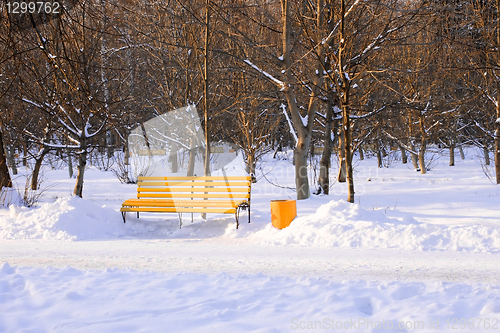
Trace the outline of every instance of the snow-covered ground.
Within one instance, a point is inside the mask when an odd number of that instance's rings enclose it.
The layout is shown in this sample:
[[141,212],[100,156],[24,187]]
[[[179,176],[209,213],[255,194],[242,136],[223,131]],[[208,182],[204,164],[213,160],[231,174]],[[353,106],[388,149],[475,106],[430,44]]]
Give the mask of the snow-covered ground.
[[[387,168],[378,169],[374,158],[357,161],[355,174],[356,204],[346,204],[346,185],[333,183],[331,194],[297,202],[298,217],[284,230],[275,229],[270,223],[270,200],[294,198],[294,192],[283,187],[293,186],[293,166],[287,160],[274,160],[269,155],[258,174],[259,182],[252,186],[252,223],[242,223],[239,230],[235,229],[234,217],[227,215],[211,215],[206,222],[196,215],[192,225],[187,214],[180,230],[176,214],[141,214],[140,220],[129,214],[125,225],[118,210],[124,200],[135,197],[137,186],[120,184],[112,173],[89,168],[86,174],[83,199],[70,196],[75,179],[68,179],[68,170],[45,170],[42,186],[47,188],[39,206],[35,208],[12,206],[0,209],[0,310],[0,332],[292,332],[296,331],[383,332],[487,332],[500,329],[500,219],[498,212],[500,189],[486,177],[474,149],[469,149],[466,160],[457,159],[455,167],[448,167],[446,156],[434,158],[431,172],[423,175],[396,161]],[[228,166],[227,174],[239,174],[242,168],[241,161]],[[24,187],[24,177],[16,178],[17,187]]]

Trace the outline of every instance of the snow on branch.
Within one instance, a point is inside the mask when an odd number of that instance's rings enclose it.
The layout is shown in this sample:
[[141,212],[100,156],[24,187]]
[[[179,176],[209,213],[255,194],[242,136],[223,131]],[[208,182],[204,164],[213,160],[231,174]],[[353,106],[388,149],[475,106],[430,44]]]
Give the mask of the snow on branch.
[[382,128],[382,132],[386,135],[391,139],[394,140],[400,145],[407,151],[414,155],[418,155],[418,152],[417,152],[413,150],[407,145],[400,140],[400,139],[395,137],[383,129]]
[[260,73],[262,74],[279,86],[282,90],[285,86],[285,83],[282,81],[276,78],[270,74],[265,71],[261,69],[257,66],[255,65],[247,59],[243,61],[252,67]]
[[169,142],[161,139],[161,138],[174,142],[189,150],[191,148],[182,142],[169,136],[165,135],[157,130],[158,129],[154,128],[151,130],[155,132],[161,137],[156,137],[152,135],[150,136],[151,138],[163,143],[167,143]]
[[473,120],[477,128],[478,128],[484,133],[490,137],[494,139],[495,139],[495,134],[490,132],[490,131],[484,128],[474,119],[475,120]]
[[293,127],[293,125],[290,118],[289,117],[286,108],[286,107],[283,103],[279,106],[282,108],[282,112],[283,112],[289,125],[291,134],[294,138],[296,145],[298,142],[298,138],[296,133]]
[[100,133],[107,123],[108,116],[107,118],[103,120],[101,126],[92,134],[91,135],[88,131],[88,128],[90,128],[90,125],[88,121],[87,122],[88,126],[85,127],[85,134],[87,138],[91,138],[95,136]]
[[[334,27],[331,31],[328,36],[321,41],[321,44],[326,44],[330,42],[330,41],[334,36],[334,34],[337,29],[340,25],[341,21],[339,21]],[[352,11],[360,2],[360,0],[356,0],[355,2],[344,15],[344,20]]]
[[352,119],[361,119],[366,118],[379,113],[388,107],[386,105],[381,108],[377,110],[375,110],[364,115],[358,116],[350,115],[349,118]]

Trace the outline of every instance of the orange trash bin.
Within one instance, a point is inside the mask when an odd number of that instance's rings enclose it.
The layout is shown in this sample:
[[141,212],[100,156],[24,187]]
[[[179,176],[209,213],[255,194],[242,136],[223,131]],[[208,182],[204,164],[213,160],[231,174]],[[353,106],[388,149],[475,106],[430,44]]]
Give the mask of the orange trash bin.
[[272,225],[278,229],[282,229],[288,227],[292,221],[297,215],[296,208],[296,200],[271,200],[271,213]]

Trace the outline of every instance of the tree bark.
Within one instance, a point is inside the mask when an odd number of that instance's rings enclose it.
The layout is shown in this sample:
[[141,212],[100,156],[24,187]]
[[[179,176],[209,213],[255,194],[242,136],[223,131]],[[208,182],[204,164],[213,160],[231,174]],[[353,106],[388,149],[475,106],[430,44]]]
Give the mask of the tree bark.
[[383,166],[382,155],[381,151],[380,144],[379,140],[376,140],[376,152],[377,158],[378,168],[382,168]]
[[338,68],[342,81],[342,86],[340,87],[343,93],[341,97],[342,105],[342,130],[344,138],[345,156],[344,162],[346,166],[347,181],[348,189],[348,196],[347,201],[354,204],[354,187],[352,161],[352,151],[351,146],[352,142],[351,131],[350,108],[350,82],[347,75],[344,70],[344,65],[343,56],[345,45],[345,15],[346,11],[345,6],[345,0],[341,0],[341,16],[340,39],[338,59]]
[[484,144],[483,148],[483,152],[485,160],[485,165],[489,166],[490,164],[489,149]]
[[50,150],[48,147],[44,147],[39,157],[35,159],[35,163],[31,179],[31,189],[33,190],[37,190],[39,186],[38,182],[39,178],[39,174],[43,160],[45,156]]
[[400,145],[398,145],[401,153],[402,161],[403,164],[407,164],[407,158],[406,151],[404,147]]
[[187,171],[187,176],[193,176],[194,174],[195,163],[196,153],[196,142],[194,137],[192,137],[190,142],[189,159]]
[[18,174],[15,161],[15,149],[13,145],[9,145],[9,150],[7,154],[7,162],[10,167],[11,167],[13,176]]
[[328,195],[329,193],[329,172],[331,160],[331,155],[333,143],[332,138],[332,129],[334,121],[333,118],[333,92],[329,92],[327,97],[328,101],[328,104],[326,108],[326,117],[324,139],[324,147],[321,158],[320,163],[320,170],[318,182],[320,189],[321,193]]
[[[411,153],[412,164],[413,164],[415,170],[418,171],[419,171],[418,156],[416,155],[417,154]],[[416,148],[413,142],[413,140],[411,140],[410,143],[410,147],[413,152],[415,152]]]
[[206,7],[205,34],[204,65],[204,116],[205,138],[205,158],[204,162],[205,170],[205,176],[211,176],[210,167],[210,144],[209,121],[209,100],[208,96],[209,86],[209,72],[208,70],[209,62],[210,30],[210,1],[206,0]]
[[458,146],[461,159],[464,160],[465,160],[465,156],[462,145],[459,141],[459,146]]
[[255,173],[256,165],[255,157],[255,153],[251,153],[247,155],[246,168],[247,173],[252,176],[252,182],[256,183]]
[[359,145],[358,149],[359,151],[359,156],[360,160],[364,160],[364,152],[362,146],[363,145]]
[[170,155],[169,157],[171,164],[171,172],[173,173],[177,173],[178,171],[178,153],[177,144],[175,143],[173,143],[171,147]]
[[[497,94],[496,111],[495,132],[494,131],[495,139],[494,137],[495,149],[494,155],[495,163],[495,167],[496,183],[500,185],[500,121],[499,123],[500,115],[500,104],[498,99],[500,96],[500,85],[497,80],[497,87],[496,85]],[[500,0],[497,0],[496,3],[497,16],[496,21],[496,42],[498,46],[500,42],[500,12],[498,12],[500,9]],[[496,61],[498,64],[498,57]]]
[[337,179],[340,183],[346,182],[346,177],[347,177],[346,173],[345,154],[345,137],[343,127],[342,125],[338,142],[339,146],[338,152],[339,156],[339,167]]
[[7,165],[7,162],[3,143],[3,139],[1,129],[0,132],[0,189],[3,187],[12,187],[12,183],[11,179]]
[[82,150],[79,154],[79,163],[77,169],[78,169],[77,176],[77,181],[74,190],[74,195],[81,197],[82,197],[84,178],[85,169],[87,161],[87,157],[86,140],[81,141]]
[[[283,27],[282,40],[284,75],[286,79],[281,89],[285,95],[293,123],[296,130],[297,139],[296,146],[294,150],[295,174],[295,179],[297,195],[297,200],[302,200],[310,197],[307,157],[311,139],[313,126],[317,108],[319,89],[323,79],[321,62],[317,64],[317,70],[309,97],[309,103],[307,111],[307,122],[305,125],[299,109],[297,105],[297,99],[292,87],[295,79],[291,72],[292,64],[291,54],[292,42],[291,30],[292,26],[289,0],[282,0],[282,23]],[[319,45],[318,53],[323,55],[323,45]],[[322,9],[322,0],[318,1],[318,8]],[[317,12],[320,16],[321,10]]]
[[454,142],[451,142],[449,149],[450,156],[449,165],[450,166],[454,166],[455,164],[455,146]]
[[26,138],[22,141],[23,149],[23,154],[22,163],[24,167],[27,167],[27,163],[28,149],[28,139]]
[[426,174],[425,158],[426,144],[426,139],[424,138],[422,138],[421,142],[421,146],[419,152],[418,158],[421,174]]
[[419,152],[419,163],[421,171],[421,174],[426,174],[425,157],[425,155],[427,140],[424,122],[424,117],[422,113],[420,113],[419,121],[421,136],[421,146]]
[[69,178],[71,179],[73,176],[73,166],[72,157],[70,152],[69,149],[67,153],[68,163],[68,170]]

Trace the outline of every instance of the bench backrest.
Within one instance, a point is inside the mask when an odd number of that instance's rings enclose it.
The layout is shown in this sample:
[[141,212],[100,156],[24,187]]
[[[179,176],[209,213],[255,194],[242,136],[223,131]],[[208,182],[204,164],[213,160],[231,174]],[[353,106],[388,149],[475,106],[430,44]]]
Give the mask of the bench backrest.
[[245,176],[211,177],[210,176],[194,177],[177,177],[139,177],[138,182],[137,197],[142,199],[151,198],[169,198],[178,199],[183,198],[198,199],[233,200],[235,201],[250,200],[251,188],[251,176]]

